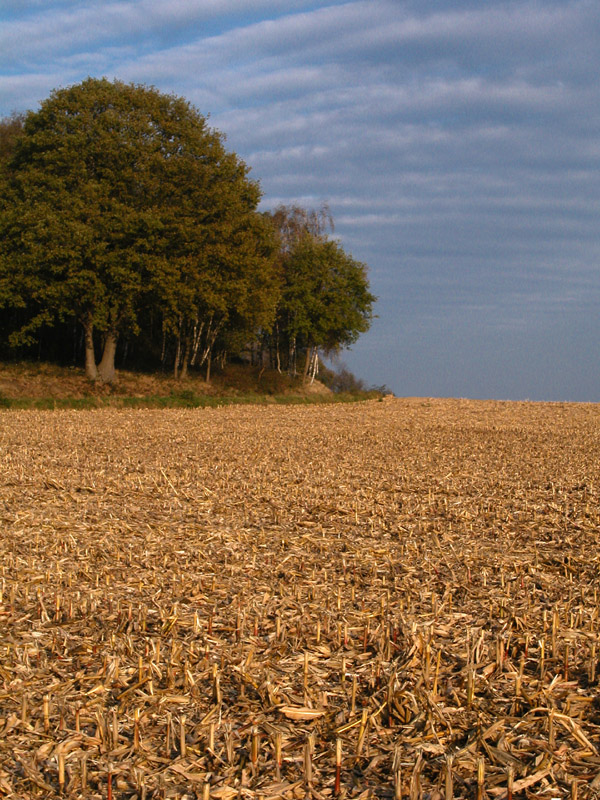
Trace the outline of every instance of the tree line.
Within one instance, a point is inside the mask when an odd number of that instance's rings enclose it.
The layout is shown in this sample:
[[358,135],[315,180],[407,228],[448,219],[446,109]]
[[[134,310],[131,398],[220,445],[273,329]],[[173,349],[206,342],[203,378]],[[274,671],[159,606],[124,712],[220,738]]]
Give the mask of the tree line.
[[366,266],[352,258],[330,234],[334,228],[327,207],[316,210],[282,206],[271,212],[260,212],[261,189],[244,162],[225,147],[224,137],[185,99],[141,85],[90,78],[77,85],[53,91],[37,111],[0,120],[0,357],[28,357],[66,362],[82,359],[89,379],[112,382],[116,364],[142,368],[169,367],[177,377],[203,367],[209,380],[211,365],[248,352],[263,365],[306,375],[318,365],[318,353],[336,351],[353,343],[370,325],[375,298],[370,292]]

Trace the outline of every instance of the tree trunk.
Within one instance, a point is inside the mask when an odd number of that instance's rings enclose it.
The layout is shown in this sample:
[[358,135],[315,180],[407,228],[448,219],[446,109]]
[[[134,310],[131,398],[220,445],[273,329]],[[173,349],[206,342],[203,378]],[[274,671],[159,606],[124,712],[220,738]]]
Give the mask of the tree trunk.
[[84,330],[85,354],[85,372],[88,379],[95,381],[98,379],[98,371],[96,365],[93,337],[93,325],[91,321],[86,319],[82,323]]
[[106,336],[102,358],[98,368],[98,373],[100,380],[104,383],[112,383],[115,379],[115,357],[118,335],[115,331],[108,331]]
[[163,369],[165,368],[166,358],[166,326],[163,320],[162,333],[162,341],[161,360],[161,364]]
[[309,372],[310,367],[312,360],[313,350],[312,346],[308,346],[306,354],[306,358],[302,380],[302,385],[306,384]]
[[296,355],[297,351],[296,346],[296,337],[294,336],[289,343],[288,356],[288,374],[291,376],[296,377],[297,373],[297,360]]
[[209,384],[210,382],[211,372],[212,350],[212,345],[211,348],[208,353],[207,359],[206,376],[206,383]]
[[281,364],[279,344],[279,328],[276,323],[275,327],[276,359],[276,366],[278,373],[281,373]]
[[319,369],[319,357],[317,348],[314,348],[313,352],[311,372],[311,384],[313,384],[318,373]]
[[182,322],[180,316],[179,323],[177,339],[177,344],[174,362],[174,369],[173,373],[176,380],[179,378],[179,371],[181,356],[181,334]]
[[190,347],[190,337],[186,336],[184,341],[183,358],[181,366],[180,376],[181,380],[187,378],[188,372],[189,357]]
[[196,363],[197,356],[202,334],[204,327],[204,322],[199,325],[197,320],[194,326],[192,338],[193,340],[192,350],[192,354],[190,362],[190,366],[194,366]]
[[178,337],[176,351],[174,361],[173,376],[176,381],[179,377],[179,370],[181,350],[181,342],[180,337]]

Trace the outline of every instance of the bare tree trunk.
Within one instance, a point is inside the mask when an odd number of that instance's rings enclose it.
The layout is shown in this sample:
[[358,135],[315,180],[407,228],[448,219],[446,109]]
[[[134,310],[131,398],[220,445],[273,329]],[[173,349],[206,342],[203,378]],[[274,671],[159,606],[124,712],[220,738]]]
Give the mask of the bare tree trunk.
[[193,366],[195,365],[196,361],[202,333],[204,328],[204,322],[199,325],[196,320],[192,336],[193,340],[192,351],[192,356],[190,361],[190,365]]
[[293,337],[289,344],[288,363],[288,372],[290,376],[297,376],[297,360],[296,356],[297,352],[296,343],[296,337]]
[[98,379],[98,371],[96,365],[93,336],[93,325],[90,319],[86,318],[82,323],[84,330],[85,352],[85,372],[88,379],[95,381]]
[[166,354],[166,327],[163,319],[162,332],[162,339],[161,360],[161,364],[163,369],[165,368]]
[[206,383],[210,382],[212,356],[212,352],[220,330],[224,321],[218,322],[214,328],[213,325],[213,316],[210,317],[206,331],[206,338],[204,347],[202,351],[198,366],[202,366],[206,360],[207,365],[206,370]]
[[186,336],[184,340],[183,358],[181,367],[180,378],[183,379],[187,378],[188,372],[189,355],[190,347],[190,337]]
[[116,374],[115,369],[115,358],[118,335],[115,331],[108,331],[106,336],[102,358],[98,368],[98,375],[101,381],[105,383],[112,383],[115,379]]
[[279,328],[277,323],[275,326],[275,332],[276,354],[276,366],[278,373],[281,373],[281,363],[279,345]]
[[317,348],[313,348],[313,353],[311,371],[311,384],[313,384],[318,373],[319,369],[319,357]]
[[174,362],[174,367],[173,374],[175,379],[179,379],[179,368],[181,353],[181,340],[180,335],[178,335],[176,352]]
[[310,345],[307,349],[303,375],[302,380],[302,385],[306,384],[312,359],[313,348]]
[[177,337],[177,344],[175,357],[174,362],[174,378],[177,379],[179,378],[179,372],[181,361],[181,343],[182,321],[180,316],[179,321]]

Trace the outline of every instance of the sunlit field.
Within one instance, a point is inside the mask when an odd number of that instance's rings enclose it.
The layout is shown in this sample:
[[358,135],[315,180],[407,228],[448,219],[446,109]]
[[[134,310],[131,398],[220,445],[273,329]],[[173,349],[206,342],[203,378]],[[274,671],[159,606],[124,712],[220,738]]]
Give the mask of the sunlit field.
[[593,797],[600,792],[599,604],[600,418],[599,406],[426,400],[384,400],[346,405],[237,407],[185,410],[8,411],[0,413],[0,797],[120,798],[424,798]]

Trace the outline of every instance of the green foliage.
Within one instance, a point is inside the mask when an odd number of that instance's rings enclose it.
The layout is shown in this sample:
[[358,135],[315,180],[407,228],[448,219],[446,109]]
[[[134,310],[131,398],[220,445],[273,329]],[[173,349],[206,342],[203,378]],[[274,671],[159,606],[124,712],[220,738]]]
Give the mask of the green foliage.
[[369,329],[376,298],[370,293],[366,266],[345,252],[339,243],[327,238],[327,228],[333,229],[333,222],[327,207],[309,211],[296,207],[288,208],[281,206],[270,215],[280,234],[279,264],[281,279],[281,297],[278,305],[275,329],[270,341],[271,349],[276,351],[278,363],[285,351],[288,369],[295,372],[298,352],[305,353],[305,373],[308,369],[310,356],[318,349],[327,352],[335,352],[354,343],[361,334]]
[[148,304],[159,303],[169,334],[191,321],[210,330],[209,336],[235,312],[251,324],[267,322],[275,304],[270,300],[258,302],[256,295],[270,281],[267,267],[272,251],[264,223],[255,210],[261,194],[257,183],[247,179],[248,168],[234,154],[225,151],[222,135],[208,128],[205,119],[183,99],[160,94],[156,89],[90,78],[79,85],[54,92],[37,113],[30,113],[6,170],[6,190],[0,210],[0,232],[2,236],[0,302],[28,309],[28,320],[12,337],[13,344],[32,342],[38,328],[74,316],[91,335],[97,330],[114,343],[123,332],[138,333],[140,318]]
[[285,265],[285,281],[280,306],[289,336],[298,338],[307,344],[329,351],[348,346],[357,340],[358,336],[369,329],[374,298],[369,292],[365,266],[346,254],[336,241],[327,241],[305,234],[290,253]]
[[0,170],[8,164],[14,153],[18,139],[22,133],[25,115],[14,113],[8,117],[0,120]]
[[375,298],[370,292],[365,266],[346,253],[338,242],[326,238],[334,223],[326,206],[316,210],[282,206],[269,215],[256,212],[261,195],[258,183],[250,179],[248,167],[224,146],[224,140],[187,101],[149,87],[91,78],[77,85],[54,91],[35,113],[0,120],[0,355],[8,342],[15,352],[53,359],[85,359],[87,376],[111,382],[119,346],[129,366],[172,365],[177,376],[204,365],[209,378],[213,354],[222,366],[228,357],[251,349],[253,362],[262,368],[267,353],[273,366],[295,374],[298,355],[315,364],[317,350],[328,352],[351,345],[370,325]]

